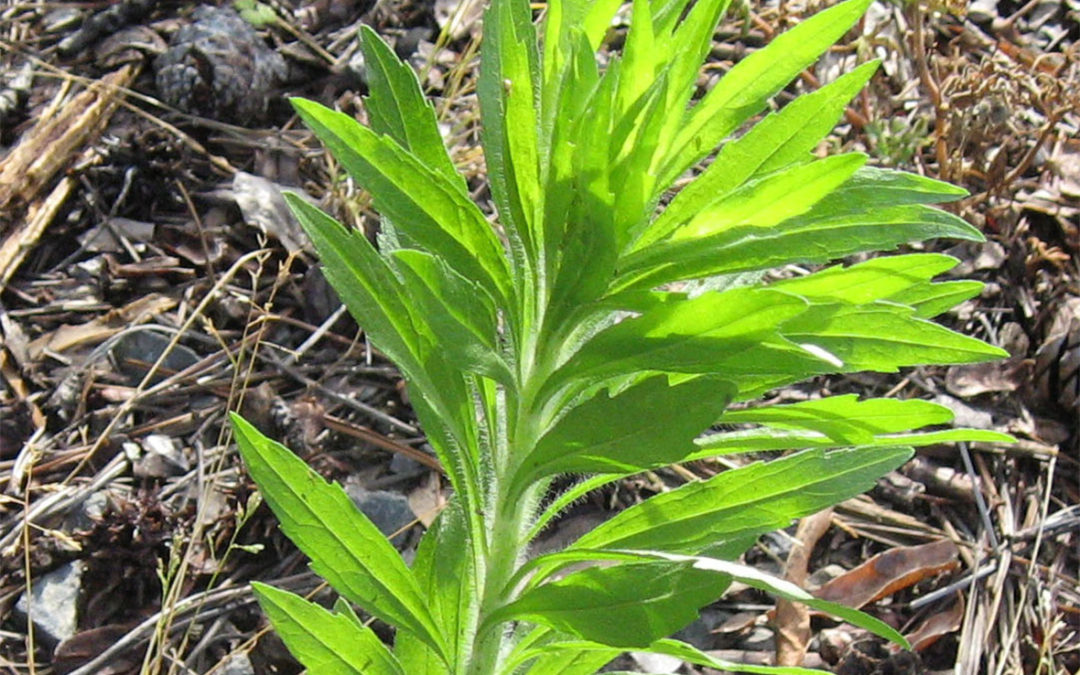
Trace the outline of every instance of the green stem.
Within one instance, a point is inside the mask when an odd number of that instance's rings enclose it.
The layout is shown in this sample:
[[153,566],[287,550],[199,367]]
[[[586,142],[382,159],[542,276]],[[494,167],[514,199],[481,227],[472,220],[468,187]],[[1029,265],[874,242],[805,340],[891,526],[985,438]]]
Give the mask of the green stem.
[[485,619],[506,602],[505,593],[509,582],[515,573],[521,551],[519,543],[528,511],[521,503],[503,503],[501,508],[496,514],[491,532],[480,610],[477,615],[477,628],[471,661],[467,673],[471,675],[494,675],[497,671],[504,640],[505,628],[504,624],[486,624]]
[[516,392],[508,394],[502,402],[500,414],[505,415],[507,434],[504,445],[493,447],[492,465],[495,474],[486,511],[490,515],[484,570],[478,577],[479,609],[475,618],[473,649],[466,674],[471,675],[494,675],[498,672],[506,635],[506,624],[487,622],[487,618],[509,601],[512,590],[510,583],[520,565],[539,486],[517,486],[513,480],[518,461],[534,447],[541,431],[534,407],[536,394],[545,377],[543,360],[537,350],[540,345],[539,332],[546,304],[541,292],[532,293],[532,302],[523,303],[521,339],[518,349],[519,366]]

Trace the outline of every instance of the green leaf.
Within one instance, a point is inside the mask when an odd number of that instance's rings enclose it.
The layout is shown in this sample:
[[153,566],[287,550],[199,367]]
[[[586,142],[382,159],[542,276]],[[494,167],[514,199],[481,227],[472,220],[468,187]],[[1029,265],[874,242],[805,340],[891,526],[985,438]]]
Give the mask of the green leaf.
[[438,126],[434,108],[429,100],[423,95],[418,78],[410,66],[402,61],[374,30],[366,25],[361,25],[360,34],[369,94],[364,100],[371,127],[376,133],[390,136],[403,148],[419,158],[425,165],[441,174],[450,181],[465,186],[464,178],[457,172],[443,142]]
[[655,37],[649,0],[632,0],[630,23],[620,62],[618,82],[616,90],[614,117],[619,120],[638,102],[656,78],[659,55],[656,50]]
[[943,211],[922,205],[907,205],[864,209],[858,204],[851,204],[845,209],[829,204],[826,210],[820,202],[808,212],[772,228],[736,227],[709,238],[656,244],[626,257],[621,263],[618,277],[612,286],[612,292],[655,287],[674,281],[771,268],[788,264],[816,264],[854,253],[891,250],[904,243],[940,237],[982,241],[983,237],[979,231],[958,217]]
[[[775,172],[748,180],[739,178],[739,173],[752,174],[739,163],[725,171],[726,164],[713,163],[704,175],[682,191],[646,231],[638,243],[639,257],[661,257],[666,247],[685,239],[701,239],[737,227],[750,225],[761,228],[771,227],[806,212],[831,191],[844,183],[865,161],[865,155],[847,154],[785,167]],[[670,241],[646,247],[651,243],[670,236]],[[733,178],[729,187],[719,183],[729,176]]]
[[882,302],[858,306],[834,304],[812,306],[809,310],[785,323],[781,333],[792,341],[802,344],[811,344],[826,350],[844,362],[844,371],[870,370],[880,372],[895,372],[899,367],[929,364],[958,364],[984,361],[1008,356],[1007,352],[971,337],[965,336],[933,323],[914,317],[911,308]]
[[954,267],[959,261],[953,257],[939,254],[927,253],[876,258],[847,267],[836,266],[818,271],[811,275],[785,280],[772,284],[771,288],[792,292],[817,303],[838,302],[862,304],[896,296],[910,289],[925,286],[929,279]]
[[750,673],[764,675],[822,675],[827,672],[817,669],[787,666],[772,666],[741,664],[714,657],[686,643],[671,639],[661,639],[644,651],[677,657],[689,663],[724,671]]
[[936,424],[945,424],[953,419],[952,410],[932,402],[916,399],[903,400],[883,398],[859,400],[856,395],[850,394],[783,405],[760,406],[727,412],[718,419],[719,424],[762,424],[781,429],[798,429],[815,431],[833,440],[858,445],[871,442],[877,435],[906,431]]
[[261,2],[254,0],[234,0],[233,6],[238,12],[241,18],[256,28],[261,28],[278,24],[279,19],[273,8]]
[[285,193],[285,199],[317,249],[324,266],[324,273],[352,314],[379,348],[408,372],[419,372],[422,351],[419,334],[413,323],[403,295],[401,286],[391,270],[362,233],[350,233],[336,220],[292,193]]
[[[740,672],[767,675],[827,675],[827,671],[809,668],[742,664],[714,657],[686,643],[672,639],[661,639],[645,648],[640,648],[634,651],[667,655],[679,658],[686,662],[721,670],[727,672]],[[560,641],[545,646],[538,650],[542,653],[547,652],[553,655],[563,652],[573,653],[592,652],[607,653],[612,659],[616,654],[612,654],[613,650],[605,645],[583,641]],[[536,675],[541,675],[541,671],[537,671]]]
[[[476,610],[470,608],[470,598],[477,591],[469,584],[475,577],[469,554],[470,544],[467,539],[467,525],[458,500],[454,498],[440,514],[421,540],[412,569],[423,594],[442,633],[450,642],[448,646],[450,653],[461,654],[462,642],[469,639],[467,630]],[[449,672],[436,653],[412,635],[399,633],[395,643],[395,652],[407,673],[421,673],[425,675],[439,675]]]
[[508,366],[500,354],[496,343],[498,332],[496,311],[490,296],[478,285],[460,276],[440,259],[422,251],[404,249],[392,252],[414,312],[419,312],[433,332],[431,336],[432,342],[444,351],[447,358],[463,370],[487,376],[509,385],[513,379]]
[[849,0],[808,18],[796,27],[776,37],[769,45],[745,58],[733,67],[699,103],[687,113],[683,127],[673,143],[672,150],[661,174],[660,184],[670,184],[674,179],[703,158],[744,121],[762,109],[770,98],[813,62],[844,34],[865,12],[871,0]]
[[543,244],[538,218],[544,207],[539,178],[539,136],[536,98],[539,90],[537,45],[529,5],[519,2],[497,1],[490,4],[484,16],[485,32],[477,91],[480,101],[482,121],[482,139],[490,187],[500,218],[511,240],[511,249],[519,263],[533,265]]
[[370,628],[355,623],[349,615],[342,613],[335,614],[294,594],[257,582],[252,582],[252,589],[277,632],[291,652],[310,673],[320,675],[406,675],[400,665]]
[[[786,373],[803,361],[782,360],[782,345],[768,342],[781,325],[806,310],[805,301],[795,296],[757,288],[739,288],[730,291],[706,293],[690,300],[671,293],[659,306],[634,318],[628,318],[601,332],[584,345],[555,376],[555,383],[564,378],[598,381],[630,372],[651,370],[690,373],[721,373],[729,375],[741,365],[756,371],[765,368],[776,368]],[[766,350],[775,347],[774,361],[747,361],[745,357],[748,352]]]
[[796,165],[752,181],[710,205],[672,233],[672,241],[691,239],[698,240],[740,226],[769,228],[807,212],[816,203],[845,182],[867,160],[865,155],[854,153],[834,156],[800,165]]
[[623,648],[643,647],[686,626],[698,617],[697,609],[717,599],[729,585],[729,580],[720,575],[696,571],[691,564],[641,563],[588,568],[530,590],[489,617],[489,621],[524,620],[553,628],[592,641]]
[[438,254],[461,275],[481,283],[494,298],[506,295],[509,280],[503,248],[491,227],[459,182],[447,179],[442,173],[430,168],[388,136],[380,136],[348,116],[307,100],[292,98],[292,102],[298,113],[360,185],[372,194],[376,208],[400,231],[432,253]]
[[[828,449],[850,447],[849,443],[832,439],[820,433],[803,431],[784,431],[767,428],[712,434],[696,440],[700,450],[688,456],[686,461],[690,461],[729,454],[778,450],[799,450],[809,448]],[[1009,435],[987,430],[958,428],[932,432],[894,434],[877,436],[871,441],[860,444],[860,448],[905,446],[918,447],[964,441],[969,442],[989,442],[1010,443],[1016,440]]]
[[690,556],[650,551],[634,551],[644,558],[653,558],[675,562],[690,562],[695,570],[714,572],[724,578],[729,577],[734,580],[766,592],[774,596],[803,604],[809,607],[838,617],[857,627],[863,628],[885,638],[906,649],[910,649],[909,643],[898,631],[882,621],[860,611],[837,603],[821,600],[791,582],[774,576],[750,566],[739,563],[700,556]]
[[580,648],[576,646],[583,643],[573,643],[564,648],[555,642],[550,649],[542,649],[530,654],[529,658],[536,658],[524,675],[594,675],[606,664],[618,656],[623,650],[593,643],[584,643],[590,646]]
[[948,310],[964,301],[976,296],[981,292],[984,286],[982,282],[971,280],[958,280],[917,285],[884,298],[890,301],[912,307],[915,311],[914,317],[922,318],[932,318]]
[[679,192],[652,225],[645,230],[635,249],[659,239],[754,176],[761,176],[779,170],[792,163],[808,161],[811,152],[833,127],[847,103],[865,84],[877,67],[877,61],[859,67],[816,91],[798,98],[752,127],[744,136],[725,144],[714,161],[693,181]]
[[599,474],[583,480],[562,492],[549,504],[545,507],[543,511],[537,518],[524,540],[533,541],[551,521],[560,515],[562,511],[582,497],[596,489],[624,478],[627,474]]
[[793,519],[814,513],[870,489],[879,477],[901,465],[913,454],[909,448],[893,447],[880,449],[827,451],[814,449],[766,462],[759,462],[722,473],[706,481],[688,484],[630,507],[581,537],[572,545],[571,549],[642,548],[695,553],[715,543],[753,534],[759,534],[789,526]]
[[[889,625],[858,610],[836,603],[820,600],[795,584],[744,564],[700,555],[685,555],[652,550],[630,549],[579,549],[575,548],[541,556],[532,562],[542,569],[539,578],[544,579],[554,571],[571,564],[585,562],[630,561],[629,565],[625,564],[609,567],[591,568],[568,575],[564,580],[591,570],[617,570],[638,565],[634,560],[660,560],[675,563],[689,563],[692,570],[717,574],[722,579],[731,579],[779,597],[804,604],[812,608],[834,615],[892,641],[905,648],[910,648],[905,638]],[[558,581],[527,589],[523,598],[559,583]],[[608,640],[601,644],[612,644],[616,646]],[[576,631],[566,631],[576,635]],[[596,642],[602,641],[586,637]]]
[[693,440],[717,418],[734,395],[734,387],[718,377],[700,377],[673,384],[665,373],[649,377],[620,392],[599,393],[571,409],[542,436],[533,450],[523,461],[514,482],[523,486],[542,477],[564,473],[633,472],[677,462],[696,449]]
[[[670,145],[681,129],[682,115],[670,112],[685,110],[696,90],[696,83],[701,65],[706,59],[713,44],[713,38],[718,22],[730,4],[730,0],[701,0],[694,3],[677,27],[673,24],[684,12],[688,0],[672,0],[666,3],[655,3],[653,20],[656,34],[657,50],[667,62],[669,84],[663,109],[665,121],[658,137],[658,150],[654,158],[658,163],[667,157]],[[658,167],[655,163],[649,167],[649,174],[658,175]],[[660,188],[666,189],[669,185],[661,183]]]
[[329,216],[292,194],[286,194],[286,200],[317,248],[324,264],[324,273],[352,314],[378,348],[395,361],[410,382],[412,402],[455,488],[462,491],[469,480],[465,459],[451,451],[459,447],[471,447],[468,442],[474,416],[473,406],[459,370],[445,358],[441,346],[432,344],[429,338],[432,332],[425,319],[407,299],[404,288],[391,269],[361,232],[350,233]]
[[413,632],[440,653],[444,653],[442,641],[418,585],[398,553],[386,538],[354,504],[339,485],[328,483],[284,446],[268,439],[234,412],[230,417],[238,445],[250,473],[279,522],[282,530],[312,561],[312,569],[331,584],[342,595],[384,621]]
[[867,209],[874,207],[895,206],[907,204],[928,204],[952,202],[966,197],[969,192],[957,186],[915,174],[895,170],[864,166],[857,171],[847,183],[827,197],[821,204],[822,210],[836,209],[839,213],[848,211],[853,207]]

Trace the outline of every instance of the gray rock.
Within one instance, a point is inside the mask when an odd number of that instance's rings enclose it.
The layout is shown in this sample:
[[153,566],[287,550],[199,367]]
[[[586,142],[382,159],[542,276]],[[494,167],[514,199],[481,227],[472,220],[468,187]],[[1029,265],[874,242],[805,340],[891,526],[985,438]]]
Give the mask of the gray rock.
[[395,453],[392,457],[390,462],[389,469],[391,473],[408,477],[421,474],[426,468],[417,461],[403,454]]
[[192,349],[180,344],[174,344],[170,350],[171,337],[151,330],[137,329],[123,334],[117,340],[109,352],[110,359],[117,370],[128,378],[129,383],[136,385],[140,383],[155,362],[169,349],[160,366],[149,383],[156,384],[172,374],[186,369],[200,360],[198,355]]
[[139,457],[133,464],[133,474],[140,478],[165,478],[184,474],[190,469],[190,465],[181,447],[169,437],[161,434],[151,434],[142,439],[141,446],[143,451]]
[[[370,491],[358,486],[346,486],[346,491],[356,505],[373,523],[383,534],[389,536],[407,527],[416,520],[405,495],[399,493],[386,491]],[[402,532],[391,540],[395,546],[402,547],[406,544],[408,532]]]
[[69,512],[65,519],[64,529],[68,531],[86,531],[92,529],[95,524],[101,521],[109,504],[109,494],[107,490],[100,490],[90,494],[76,509]]
[[25,622],[28,615],[33,623],[36,638],[47,645],[52,646],[72,637],[77,632],[78,614],[78,602],[85,565],[82,561],[74,561],[36,579],[32,579],[29,599],[25,592],[16,600],[15,611],[16,617]]
[[775,637],[773,631],[765,627],[759,626],[753,628],[747,636],[743,638],[741,642],[744,648],[749,651],[766,651],[771,652],[775,650]]
[[972,21],[978,24],[988,24],[998,17],[998,12],[997,8],[999,0],[973,0],[968,7],[968,18]]
[[240,652],[232,654],[224,661],[222,666],[216,671],[222,675],[254,675],[254,668],[248,654],[244,652]]

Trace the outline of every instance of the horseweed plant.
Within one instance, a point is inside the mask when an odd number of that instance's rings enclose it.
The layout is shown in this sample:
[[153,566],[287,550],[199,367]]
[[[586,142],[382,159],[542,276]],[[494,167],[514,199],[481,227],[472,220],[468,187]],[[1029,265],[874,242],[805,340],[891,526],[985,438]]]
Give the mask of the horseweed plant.
[[[478,90],[488,181],[499,221],[492,227],[455,169],[414,73],[368,28],[361,35],[370,88],[366,103],[370,126],[303,99],[294,107],[354,179],[371,194],[382,219],[380,248],[295,196],[289,202],[319,251],[327,276],[372,342],[397,364],[410,387],[410,400],[454,490],[454,497],[422,539],[411,567],[337,485],[328,484],[288,450],[234,416],[238,445],[257,485],[287,534],[342,597],[334,612],[268,585],[254,584],[261,605],[292,652],[312,673],[586,675],[626,650],[662,653],[715,668],[765,673],[807,673],[806,669],[727,664],[668,636],[689,624],[734,581],[822,610],[904,645],[891,626],[737,562],[758,536],[855,495],[909,458],[915,445],[961,440],[1008,440],[1003,435],[977,430],[912,431],[951,420],[948,410],[926,401],[831,396],[792,404],[750,405],[764,392],[822,374],[987,360],[1004,352],[926,320],[980,291],[976,281],[930,281],[958,261],[935,253],[897,255],[780,279],[766,270],[790,264],[814,264],[936,236],[981,241],[981,233],[953,215],[925,205],[963,197],[959,188],[912,174],[867,167],[862,153],[816,158],[813,151],[878,66],[869,62],[766,116],[735,140],[725,140],[858,21],[871,0],[849,0],[815,15],[734,66],[708,93],[692,103],[697,78],[727,0],[634,0],[625,47],[600,69],[596,54],[620,0],[548,0],[539,45],[528,2],[493,0],[486,14]],[[528,545],[564,508],[590,491],[644,470],[726,454],[797,450],[693,482],[633,505],[558,551],[527,557]],[[391,650],[357,617],[352,604],[397,629]]]

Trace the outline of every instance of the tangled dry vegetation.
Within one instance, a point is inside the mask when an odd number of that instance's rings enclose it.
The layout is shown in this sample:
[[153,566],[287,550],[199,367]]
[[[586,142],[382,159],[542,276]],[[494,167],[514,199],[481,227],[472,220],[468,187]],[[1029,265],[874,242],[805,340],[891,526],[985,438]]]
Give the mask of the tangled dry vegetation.
[[[365,199],[293,118],[282,97],[298,93],[362,117],[363,72],[354,38],[359,21],[373,25],[413,62],[437,104],[456,162],[470,172],[475,197],[486,201],[473,105],[480,1],[445,0],[237,2],[244,19],[198,24],[210,10],[195,3],[123,1],[109,4],[14,2],[0,13],[0,472],[0,661],[9,672],[295,672],[296,665],[268,632],[245,584],[256,579],[319,594],[318,582],[260,507],[221,422],[231,408],[279,436],[324,474],[345,483],[354,499],[407,551],[446,498],[437,462],[426,452],[399,377],[340,307],[282,201],[280,189],[300,190],[345,221],[372,233],[378,224]],[[902,629],[917,647],[913,655],[895,654],[854,631],[742,589],[708,610],[683,638],[735,661],[798,663],[849,673],[1073,673],[1080,670],[1080,486],[1080,265],[1080,5],[1074,0],[913,2],[876,3],[860,29],[791,87],[808,91],[868,58],[883,58],[883,67],[831,138],[832,148],[863,149],[875,162],[950,180],[972,193],[954,208],[989,237],[986,245],[935,244],[964,262],[954,273],[986,281],[985,292],[948,317],[955,326],[1010,351],[1005,362],[823,380],[816,391],[933,399],[955,410],[958,425],[1005,430],[1021,439],[1014,446],[930,447],[871,493],[760,542],[752,559],[837,601],[860,606]],[[739,59],[823,4],[820,0],[764,2],[736,2],[721,28],[701,90]],[[547,535],[551,547],[622,504],[733,466],[725,460],[649,473],[580,505]],[[688,666],[636,662],[625,666],[665,673]],[[775,391],[776,400],[804,400],[810,389]]]

